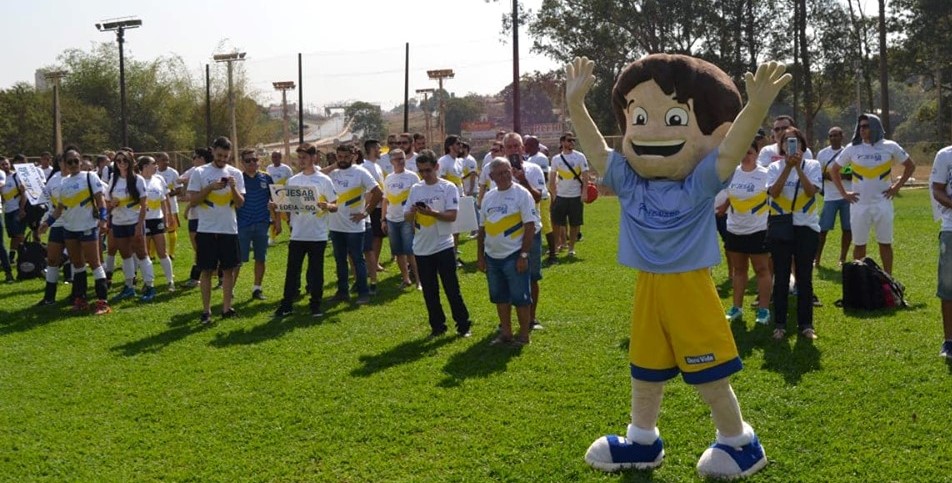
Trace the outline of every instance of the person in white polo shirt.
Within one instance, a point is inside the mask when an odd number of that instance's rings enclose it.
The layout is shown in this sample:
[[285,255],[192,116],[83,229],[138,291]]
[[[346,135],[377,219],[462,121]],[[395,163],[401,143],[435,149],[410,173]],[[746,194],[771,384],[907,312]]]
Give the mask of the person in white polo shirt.
[[405,219],[415,227],[413,242],[413,252],[416,258],[431,331],[430,338],[438,337],[447,332],[446,318],[440,299],[438,277],[442,284],[451,308],[452,317],[456,324],[457,334],[461,337],[469,337],[471,324],[468,311],[460,290],[453,247],[452,224],[456,219],[459,203],[459,195],[456,186],[444,179],[438,178],[436,156],[432,150],[426,149],[419,153],[416,161],[419,174],[423,181],[412,186],[404,209]]
[[301,171],[286,182],[288,187],[314,187],[317,195],[317,212],[290,212],[291,235],[288,250],[288,256],[283,298],[274,315],[278,317],[284,317],[292,314],[292,304],[297,297],[301,281],[301,271],[305,257],[309,258],[306,279],[310,297],[309,304],[312,317],[319,317],[323,315],[322,302],[324,279],[324,255],[329,237],[328,216],[337,211],[337,196],[333,181],[315,168],[319,156],[317,148],[309,143],[299,145],[297,150]]
[[935,157],[930,179],[932,194],[941,223],[939,238],[938,284],[936,294],[941,302],[941,312],[943,325],[944,339],[939,355],[952,360],[952,146],[948,146],[939,151]]
[[[419,283],[419,272],[413,252],[413,225],[405,220],[404,211],[411,187],[421,180],[416,173],[405,170],[405,152],[398,148],[390,151],[390,160],[394,171],[384,179],[384,195],[382,205],[382,230],[389,235],[391,253],[396,257],[402,278],[400,289],[404,289],[412,285],[416,285],[418,289],[422,289]],[[411,269],[417,281],[412,283],[409,274]]]
[[[274,184],[283,186],[294,175],[292,168],[288,165],[282,162],[283,156],[281,152],[276,150],[271,153],[271,161],[273,162],[266,167],[266,172],[272,179]],[[277,230],[276,226],[280,226],[283,218],[283,214],[278,214],[282,217],[278,219],[276,225],[271,230],[271,235],[268,240],[269,245],[274,245],[274,239],[277,235]]]
[[205,325],[212,323],[210,310],[211,276],[214,271],[220,268],[223,274],[223,296],[222,319],[237,316],[232,304],[235,269],[239,262],[239,249],[236,211],[244,202],[245,189],[242,172],[228,163],[232,147],[230,140],[223,136],[213,140],[213,161],[195,170],[189,178],[188,189],[191,208],[196,211],[198,222],[196,237],[197,252],[196,261],[201,272],[200,281],[203,309],[200,322]]
[[[838,168],[830,171],[831,179],[842,197],[851,203],[850,211],[854,248],[854,259],[862,259],[866,256],[870,230],[875,228],[883,269],[891,276],[893,267],[893,222],[894,214],[892,200],[915,170],[914,162],[900,145],[884,138],[884,132],[880,119],[872,114],[859,115],[852,142],[834,162],[838,167],[851,166],[853,174],[852,191],[847,191]],[[892,166],[902,164],[904,168],[901,178],[893,183],[891,177]]]
[[[532,196],[527,189],[513,182],[513,175],[511,163],[503,158],[496,158],[489,164],[490,176],[497,187],[487,193],[482,202],[478,243],[478,267],[487,273],[490,301],[495,304],[501,325],[499,335],[492,343],[524,345],[529,343],[532,299],[530,285],[529,257],[537,229],[537,223],[541,227],[538,213]],[[510,313],[515,305],[519,326],[519,335],[513,338]]]
[[[845,262],[852,239],[850,219],[850,203],[843,198],[832,181],[830,170],[832,164],[842,153],[845,148],[842,144],[843,132],[840,127],[834,126],[828,131],[829,145],[818,152],[817,159],[823,171],[823,192],[824,202],[820,217],[820,231],[819,243],[815,260],[815,266],[819,267],[826,240],[827,233],[834,227],[838,215],[842,231],[839,261],[840,266]],[[847,168],[838,168],[846,190],[851,192],[851,171],[844,173]]]

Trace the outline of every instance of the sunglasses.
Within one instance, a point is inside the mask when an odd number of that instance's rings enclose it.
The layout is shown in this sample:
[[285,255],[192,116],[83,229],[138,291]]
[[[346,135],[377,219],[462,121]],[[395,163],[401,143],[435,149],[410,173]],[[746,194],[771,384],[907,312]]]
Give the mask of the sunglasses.
[[418,168],[418,172],[421,174],[433,172],[435,170],[432,168]]
[[254,163],[258,162],[258,159],[256,158],[245,158],[241,160],[245,163]]
[[859,127],[861,129],[867,129],[871,126],[868,124],[860,124]]
[[65,164],[68,165],[77,165],[80,163],[79,159],[72,158],[70,159],[65,160]]

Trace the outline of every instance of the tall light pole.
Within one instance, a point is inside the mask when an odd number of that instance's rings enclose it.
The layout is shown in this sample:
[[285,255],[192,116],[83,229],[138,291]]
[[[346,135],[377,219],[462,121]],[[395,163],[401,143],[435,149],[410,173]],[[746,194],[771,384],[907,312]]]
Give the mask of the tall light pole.
[[120,111],[122,142],[122,146],[128,146],[128,125],[126,111],[125,78],[124,73],[124,34],[125,30],[141,27],[142,23],[140,19],[133,17],[125,17],[115,19],[105,20],[100,23],[94,24],[100,32],[115,31],[119,48],[120,72]]
[[295,83],[292,81],[285,81],[283,82],[273,82],[274,88],[282,92],[282,102],[284,133],[285,155],[285,159],[290,160],[290,143],[289,120],[287,100],[287,90],[291,90],[295,89]]
[[212,57],[217,62],[223,62],[227,63],[228,86],[229,100],[229,107],[231,123],[231,141],[233,145],[234,165],[239,166],[238,160],[240,152],[237,135],[236,112],[236,106],[233,87],[233,63],[239,61],[243,61],[246,55],[246,52],[235,52],[228,54],[217,54]]
[[62,78],[68,74],[63,70],[44,72],[45,80],[52,81],[53,99],[54,136],[55,154],[62,154],[63,143],[62,141],[61,118],[60,109],[59,94],[60,82]]
[[513,48],[513,132],[521,133],[521,115],[520,94],[519,63],[518,5],[518,0],[513,0],[512,5]]
[[432,142],[430,121],[431,113],[426,107],[428,103],[428,95],[432,93],[436,92],[436,90],[432,88],[427,88],[423,89],[417,89],[414,91],[418,94],[423,94],[424,98],[423,105],[421,106],[424,113],[425,121],[425,128],[427,139]]
[[440,105],[439,121],[440,127],[440,142],[446,139],[445,112],[445,92],[443,89],[443,79],[449,78],[450,79],[455,77],[455,72],[451,69],[441,69],[437,70],[427,70],[428,77],[432,80],[438,80],[439,87]]

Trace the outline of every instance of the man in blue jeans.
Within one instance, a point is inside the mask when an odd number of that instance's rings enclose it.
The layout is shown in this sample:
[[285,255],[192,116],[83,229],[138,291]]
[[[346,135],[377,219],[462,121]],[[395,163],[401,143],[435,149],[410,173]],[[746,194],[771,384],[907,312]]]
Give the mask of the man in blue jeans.
[[364,238],[366,230],[366,223],[371,213],[378,205],[382,197],[382,191],[373,176],[363,167],[353,164],[356,156],[356,148],[349,144],[342,144],[336,148],[336,164],[322,170],[331,177],[338,196],[337,211],[330,214],[328,222],[335,261],[337,278],[337,291],[332,301],[349,301],[348,288],[348,256],[354,261],[358,304],[366,304],[370,302],[366,261],[364,257]]
[[[258,158],[254,149],[246,149],[241,152],[241,160],[243,167],[243,178],[246,191],[244,204],[236,210],[238,227],[239,254],[241,264],[249,262],[252,244],[254,248],[254,281],[252,292],[252,299],[265,300],[262,289],[269,236],[268,231],[272,226],[276,235],[281,233],[280,219],[269,206],[271,198],[270,186],[274,183],[270,175],[259,171]],[[237,282],[241,265],[235,269],[235,278]]]

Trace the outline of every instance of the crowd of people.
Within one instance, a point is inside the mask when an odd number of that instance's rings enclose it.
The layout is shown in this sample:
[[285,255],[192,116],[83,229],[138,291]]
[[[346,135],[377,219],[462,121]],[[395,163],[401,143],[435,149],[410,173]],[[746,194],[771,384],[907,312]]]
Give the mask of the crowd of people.
[[[561,250],[573,258],[583,211],[582,195],[591,179],[585,156],[574,149],[574,134],[562,134],[558,152],[550,159],[538,138],[500,131],[481,164],[470,153],[471,146],[456,135],[446,137],[442,157],[427,148],[423,135],[406,133],[388,136],[386,153],[378,140],[341,144],[326,154],[307,142],[297,147],[297,170],[283,163],[281,152],[271,153],[269,165],[261,167],[256,149],[240,150],[240,167],[229,165],[233,147],[225,136],[192,153],[192,166],[181,174],[169,165],[169,155],[137,156],[130,147],[93,156],[83,154],[77,146],[67,146],[61,156],[43,155],[40,161],[48,212],[33,223],[24,222],[28,200],[9,160],[1,158],[4,215],[12,250],[0,249],[8,283],[12,282],[16,253],[28,234],[38,240],[44,235],[47,253],[46,288],[38,305],[55,305],[61,272],[72,287],[69,299],[73,311],[92,310],[97,316],[112,312],[109,302],[134,298],[150,303],[156,296],[154,260],[161,266],[168,292],[177,290],[173,267],[182,199],[195,258],[185,288],[201,288],[200,324],[212,324],[211,302],[213,289],[222,288],[222,319],[234,317],[234,287],[241,268],[254,254],[252,299],[266,300],[263,287],[268,249],[286,227],[290,231],[283,292],[273,316],[290,316],[301,295],[301,275],[307,258],[304,286],[312,316],[324,316],[324,254],[330,241],[338,283],[330,302],[354,302],[359,305],[371,303],[376,292],[382,244],[386,237],[401,274],[400,289],[415,288],[423,293],[432,338],[448,332],[440,294],[441,284],[459,337],[469,337],[471,322],[456,272],[464,263],[459,254],[461,224],[456,223],[460,209],[471,210],[467,218],[478,221],[461,234],[478,240],[478,268],[486,272],[491,301],[497,305],[500,321],[497,344],[527,345],[531,330],[543,328],[536,317],[542,268],[543,238],[548,242],[548,263],[556,263]],[[272,197],[272,184],[312,188],[318,197],[313,211],[278,212]],[[123,275],[121,287],[112,289],[117,254]],[[90,305],[86,271],[91,271],[95,289]],[[510,322],[514,306],[519,328]],[[12,163],[26,163],[26,157],[17,155]]]
[[[565,132],[554,154],[535,137],[500,131],[480,163],[470,153],[472,147],[455,134],[445,138],[442,157],[427,148],[424,135],[405,133],[387,136],[385,153],[379,141],[340,145],[325,154],[307,142],[298,146],[296,170],[285,164],[280,152],[270,153],[270,163],[261,167],[256,149],[240,150],[240,167],[229,165],[233,147],[225,136],[193,152],[191,168],[179,174],[165,153],[137,157],[129,147],[91,157],[68,145],[61,156],[43,152],[37,164],[45,179],[48,213],[29,227],[25,215],[29,204],[13,168],[27,157],[0,158],[0,187],[9,251],[0,242],[0,264],[11,284],[17,251],[30,228],[36,238],[46,235],[46,287],[38,305],[55,305],[61,272],[71,284],[70,303],[77,312],[89,309],[87,271],[93,274],[95,298],[90,307],[94,314],[111,313],[109,301],[136,297],[147,303],[156,297],[154,261],[159,263],[168,291],[176,291],[173,267],[182,199],[195,259],[185,287],[201,287],[201,324],[212,324],[211,297],[213,289],[222,288],[222,318],[234,317],[233,292],[241,268],[254,253],[252,298],[262,300],[268,248],[287,226],[290,233],[283,291],[273,316],[288,317],[300,296],[303,264],[307,258],[304,286],[312,316],[324,315],[324,256],[330,241],[338,283],[330,301],[369,304],[376,293],[381,251],[385,237],[401,275],[400,289],[414,288],[422,292],[433,338],[448,331],[440,293],[441,285],[458,335],[468,337],[472,323],[458,281],[460,231],[456,222],[461,209],[475,210],[478,227],[467,234],[477,240],[477,267],[486,273],[489,297],[498,308],[500,344],[527,344],[532,330],[543,327],[536,317],[545,245],[548,264],[556,263],[561,250],[575,258],[584,212],[583,195],[595,178],[584,154],[576,150],[574,134]],[[752,266],[756,280],[755,323],[774,326],[774,339],[786,337],[789,292],[796,295],[797,332],[807,339],[817,339],[812,310],[821,304],[813,290],[813,269],[820,265],[827,234],[839,219],[842,233],[838,261],[845,264],[852,244],[854,260],[865,257],[870,231],[874,231],[884,270],[893,273],[893,198],[912,173],[915,165],[900,145],[884,138],[881,123],[874,114],[861,115],[847,144],[840,126],[829,129],[829,145],[814,156],[790,116],[775,117],[771,136],[761,130],[717,200],[715,218],[724,243],[733,296],[725,317],[730,321],[744,320],[744,295]],[[952,155],[947,148],[937,154],[932,186],[945,237],[952,229]],[[941,300],[946,333],[941,354],[952,358],[952,253],[943,237],[938,294]],[[316,212],[277,212],[270,185],[307,186],[319,193]],[[123,283],[110,300],[118,253]],[[890,168],[901,163],[903,174],[893,181]],[[518,327],[512,325],[511,309],[515,308]]]

